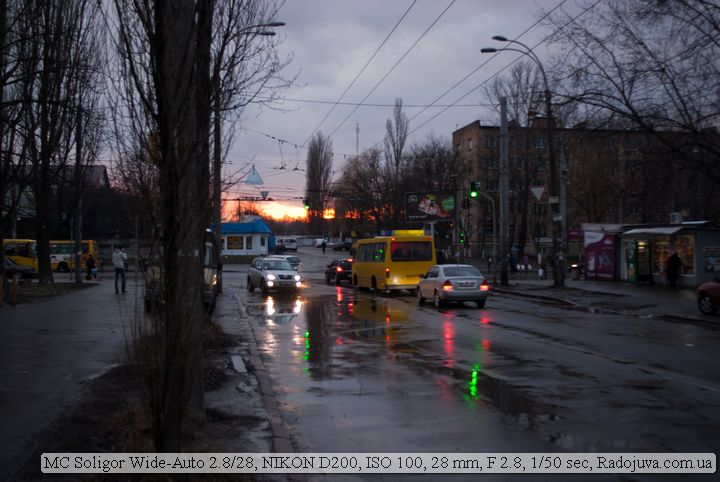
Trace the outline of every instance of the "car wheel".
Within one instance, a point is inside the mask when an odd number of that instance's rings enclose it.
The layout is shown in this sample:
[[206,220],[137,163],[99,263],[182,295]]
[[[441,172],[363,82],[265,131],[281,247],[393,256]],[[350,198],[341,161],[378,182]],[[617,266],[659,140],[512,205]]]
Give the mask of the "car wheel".
[[484,308],[486,304],[486,300],[476,300],[475,302],[478,308]]
[[330,276],[326,276],[326,284],[330,285],[331,284],[331,280]]
[[418,289],[414,291],[416,291],[418,303],[419,305],[423,305],[425,301],[425,298],[423,297],[421,292],[420,289]]
[[436,308],[441,308],[443,304],[443,300],[440,298],[439,293],[436,289],[433,296],[433,298],[434,304]]
[[698,307],[700,311],[704,314],[709,315],[717,313],[718,307],[713,305],[711,301],[710,296],[706,293],[704,293],[699,296],[698,301]]
[[254,292],[255,287],[254,286],[250,277],[248,277],[247,280],[247,288],[250,293]]

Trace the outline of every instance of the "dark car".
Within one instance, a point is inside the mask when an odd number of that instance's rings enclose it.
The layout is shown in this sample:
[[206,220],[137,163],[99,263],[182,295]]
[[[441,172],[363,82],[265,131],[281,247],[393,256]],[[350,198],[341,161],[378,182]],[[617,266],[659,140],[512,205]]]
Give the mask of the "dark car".
[[13,276],[17,275],[19,280],[29,280],[38,278],[38,273],[33,269],[29,267],[20,265],[11,260],[7,258],[4,258],[5,273],[8,278],[12,278]]
[[335,244],[332,249],[336,251],[349,251],[352,247],[353,242],[351,241],[343,241]]
[[716,314],[720,309],[720,278],[716,277],[714,280],[704,283],[697,288],[697,302],[699,310],[704,314]]
[[339,260],[334,260],[329,264],[327,266],[325,274],[326,283],[331,284],[332,282],[339,283],[342,281],[350,282],[352,271],[352,263],[346,259],[337,259]]

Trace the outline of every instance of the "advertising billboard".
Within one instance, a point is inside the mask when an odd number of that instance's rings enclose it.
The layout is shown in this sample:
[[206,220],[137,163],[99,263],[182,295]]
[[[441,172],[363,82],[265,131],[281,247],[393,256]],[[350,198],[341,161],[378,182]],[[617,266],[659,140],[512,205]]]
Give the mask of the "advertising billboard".
[[406,194],[406,220],[409,222],[451,221],[454,219],[455,211],[455,203],[453,193],[449,191],[445,192],[433,192],[411,193]]

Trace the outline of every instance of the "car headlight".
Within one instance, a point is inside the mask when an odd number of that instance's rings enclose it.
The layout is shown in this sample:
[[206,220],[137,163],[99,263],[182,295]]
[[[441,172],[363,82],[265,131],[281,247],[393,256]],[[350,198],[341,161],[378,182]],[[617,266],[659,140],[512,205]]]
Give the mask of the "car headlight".
[[276,276],[272,274],[268,274],[267,276],[267,280],[275,280]]
[[300,281],[301,279],[300,275],[295,275],[294,277],[295,281]]

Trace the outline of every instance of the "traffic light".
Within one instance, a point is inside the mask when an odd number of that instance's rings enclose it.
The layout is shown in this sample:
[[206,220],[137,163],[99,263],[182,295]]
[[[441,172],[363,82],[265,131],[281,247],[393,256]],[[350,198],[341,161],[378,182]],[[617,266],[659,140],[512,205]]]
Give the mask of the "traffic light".
[[464,231],[460,231],[459,234],[459,240],[460,244],[464,244],[465,242],[465,235]]
[[476,181],[474,181],[470,183],[469,197],[473,198],[477,198],[478,196],[479,187],[479,183]]
[[310,205],[308,200],[306,199],[304,199],[303,202],[305,210],[310,210]]

